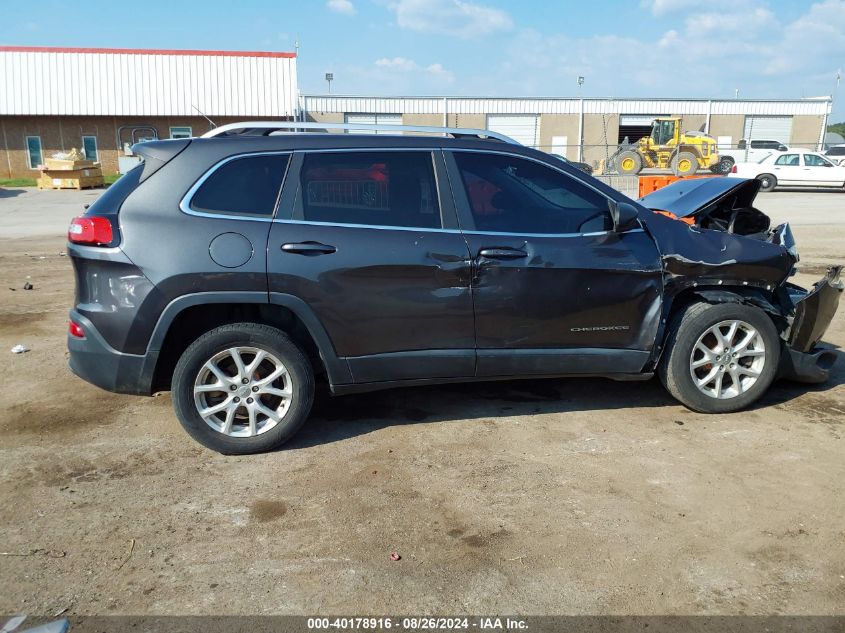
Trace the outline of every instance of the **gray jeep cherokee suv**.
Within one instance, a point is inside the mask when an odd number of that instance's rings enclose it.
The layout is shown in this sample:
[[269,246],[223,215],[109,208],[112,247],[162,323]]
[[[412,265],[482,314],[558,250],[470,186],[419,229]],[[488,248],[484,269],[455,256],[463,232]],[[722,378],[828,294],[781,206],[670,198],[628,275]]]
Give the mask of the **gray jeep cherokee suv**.
[[[703,412],[732,412],[756,401],[778,375],[809,381],[826,380],[835,352],[816,347],[836,310],[842,287],[837,266],[809,292],[788,282],[798,258],[788,225],[771,227],[768,217],[753,207],[758,182],[718,178],[679,182],[637,203],[563,161],[486,131],[392,127],[393,135],[278,133],[303,124],[261,122],[223,126],[202,138],[147,142],[135,147],[144,162],[121,178],[69,227],[69,250],[76,276],[76,297],[69,324],[70,367],[78,376],[113,392],[147,395],[170,388],[179,421],[196,440],[219,452],[240,454],[268,450],[289,439],[309,416],[316,380],[325,380],[334,395],[397,386],[521,377],[602,376],[623,380],[647,379],[657,372],[669,392],[688,407]],[[398,135],[404,131],[436,133],[441,136]]]

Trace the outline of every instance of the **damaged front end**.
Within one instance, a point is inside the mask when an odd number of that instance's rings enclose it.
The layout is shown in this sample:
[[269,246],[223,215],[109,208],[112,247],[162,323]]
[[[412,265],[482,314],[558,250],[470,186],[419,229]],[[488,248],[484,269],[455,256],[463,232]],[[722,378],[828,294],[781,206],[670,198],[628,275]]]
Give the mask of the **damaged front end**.
[[760,187],[759,181],[721,178],[683,179],[640,199],[640,203],[655,212],[642,219],[660,249],[664,271],[664,328],[672,306],[680,302],[696,299],[713,303],[738,302],[751,304],[767,312],[772,318],[783,341],[780,372],[782,377],[805,382],[825,382],[836,357],[835,351],[818,347],[836,311],[843,288],[840,266],[833,266],[809,291],[786,280],[794,274],[799,257],[789,225],[785,223],[771,229],[771,219],[752,205]]

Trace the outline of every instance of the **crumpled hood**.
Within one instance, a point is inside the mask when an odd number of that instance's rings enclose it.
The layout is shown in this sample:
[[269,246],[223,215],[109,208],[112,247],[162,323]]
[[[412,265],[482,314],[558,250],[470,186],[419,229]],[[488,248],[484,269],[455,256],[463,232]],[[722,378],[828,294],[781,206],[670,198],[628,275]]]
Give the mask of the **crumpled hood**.
[[752,207],[761,183],[755,179],[744,179],[720,177],[707,177],[705,178],[682,179],[640,198],[638,202],[652,210],[669,211],[677,217],[695,217],[703,213],[708,212],[726,198],[735,196],[736,200],[732,206],[737,207]]

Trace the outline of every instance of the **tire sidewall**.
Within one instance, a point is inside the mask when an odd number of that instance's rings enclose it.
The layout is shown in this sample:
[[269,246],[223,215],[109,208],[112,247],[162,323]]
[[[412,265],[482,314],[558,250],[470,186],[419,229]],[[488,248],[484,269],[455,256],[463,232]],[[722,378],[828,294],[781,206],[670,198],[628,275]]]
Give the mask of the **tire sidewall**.
[[[307,419],[313,402],[314,386],[313,372],[308,360],[299,348],[282,332],[273,328],[256,324],[234,324],[221,327],[206,333],[189,346],[178,362],[173,375],[172,387],[173,405],[182,426],[194,439],[210,449],[226,454],[247,454],[267,451],[277,447],[292,437]],[[201,417],[195,406],[193,388],[197,376],[203,365],[217,353],[236,346],[261,348],[277,357],[285,366],[291,379],[292,391],[292,400],[282,419],[275,427],[255,437],[233,438],[212,429]]]
[[[722,413],[743,409],[759,399],[766,392],[776,376],[780,359],[781,341],[773,322],[761,309],[738,303],[724,303],[726,304],[709,305],[708,309],[683,317],[675,336],[667,350],[668,357],[664,358],[666,374],[674,383],[678,393],[674,393],[685,405],[694,410],[707,413]],[[689,363],[693,348],[699,338],[707,329],[720,322],[733,319],[742,320],[753,326],[763,338],[766,350],[766,362],[758,380],[750,389],[736,397],[722,400],[710,397],[700,391],[693,381],[690,371]]]

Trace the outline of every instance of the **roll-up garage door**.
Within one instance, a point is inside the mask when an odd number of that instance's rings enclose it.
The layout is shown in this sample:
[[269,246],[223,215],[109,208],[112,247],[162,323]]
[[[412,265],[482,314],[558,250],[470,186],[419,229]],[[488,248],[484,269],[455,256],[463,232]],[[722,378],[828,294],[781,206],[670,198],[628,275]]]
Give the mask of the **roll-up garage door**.
[[[657,118],[668,116],[660,114],[621,114],[619,118],[619,129],[617,142],[621,144],[627,139],[629,143],[636,143],[640,138],[650,135],[653,121]],[[612,142],[612,139],[608,139],[608,143]]]
[[[391,125],[402,125],[402,114],[346,114],[345,119],[346,123],[355,124],[368,124]],[[378,131],[364,130],[349,130],[350,133],[361,134],[378,134]],[[392,132],[388,131],[381,131],[382,134],[388,134]]]
[[785,144],[789,143],[791,138],[792,120],[792,116],[769,116],[749,115],[745,117],[744,138],[748,140],[756,139],[767,140],[775,140]]
[[487,129],[508,136],[522,144],[529,147],[536,147],[538,143],[538,115],[488,115],[487,120]]

